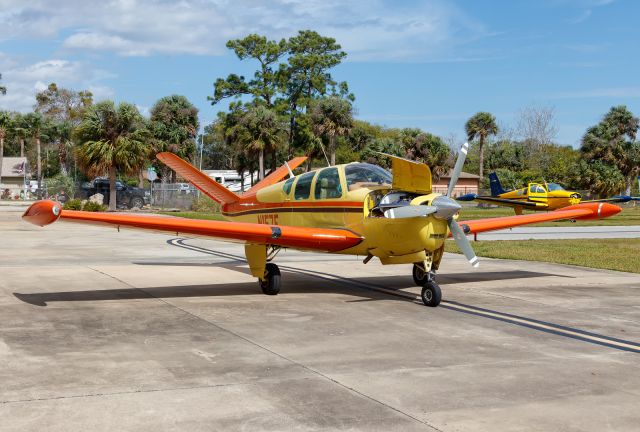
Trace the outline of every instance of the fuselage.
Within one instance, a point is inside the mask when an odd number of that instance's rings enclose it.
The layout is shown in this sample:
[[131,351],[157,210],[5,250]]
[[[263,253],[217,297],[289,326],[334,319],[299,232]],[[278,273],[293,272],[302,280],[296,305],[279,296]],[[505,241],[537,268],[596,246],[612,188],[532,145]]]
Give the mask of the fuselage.
[[[383,263],[415,262],[424,261],[429,253],[442,248],[444,240],[448,234],[446,222],[432,217],[393,219],[386,218],[377,207],[382,199],[393,191],[391,173],[377,166],[363,163],[350,163],[321,169],[303,174],[261,189],[255,195],[247,194],[238,202],[222,205],[222,215],[232,221],[277,225],[346,229],[362,236],[364,240],[357,246],[338,253],[378,256]],[[419,195],[415,194],[400,194],[397,198],[406,200],[403,204],[430,202],[440,194]]]

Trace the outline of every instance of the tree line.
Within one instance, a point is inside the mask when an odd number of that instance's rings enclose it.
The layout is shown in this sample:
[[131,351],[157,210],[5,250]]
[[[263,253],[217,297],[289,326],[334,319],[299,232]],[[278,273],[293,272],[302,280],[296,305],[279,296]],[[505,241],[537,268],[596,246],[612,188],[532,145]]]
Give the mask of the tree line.
[[[429,164],[436,180],[452,167],[460,140],[450,137],[446,139],[417,128],[389,128],[354,118],[354,97],[346,82],[335,81],[331,73],[347,56],[336,40],[305,29],[289,39],[273,40],[254,34],[227,42],[227,47],[243,62],[248,62],[255,67],[252,77],[233,74],[215,80],[209,100],[214,107],[229,100],[228,108],[218,113],[216,119],[203,127],[200,152],[196,150],[199,126],[198,111],[185,96],[173,95],[159,99],[151,109],[148,119],[132,103],[107,101],[94,103],[91,92],[63,88],[53,84],[37,94],[33,113],[0,112],[0,167],[3,154],[26,156],[35,168],[37,180],[54,177],[67,184],[73,179],[105,175],[111,179],[110,207],[115,208],[115,179],[119,176],[142,183],[142,170],[154,165],[164,181],[175,181],[175,173],[155,160],[154,155],[162,151],[170,151],[205,168],[257,173],[259,178],[294,155],[308,155],[307,170],[317,165],[364,161],[388,167],[389,160],[380,153],[402,156]],[[610,195],[624,191],[629,194],[640,169],[640,146],[636,138],[640,121],[625,106],[615,106],[584,133],[579,150],[557,144],[553,109],[532,107],[522,110],[515,128],[501,125],[492,113],[478,112],[464,124],[465,136],[472,145],[464,170],[479,174],[485,187],[484,172],[496,170],[506,185],[518,187],[530,180],[556,181],[572,188],[588,189],[598,195]],[[8,90],[0,85],[0,96]]]
[[27,157],[38,182],[38,195],[42,194],[42,183],[44,178],[52,179],[63,188],[72,189],[76,180],[91,179],[97,176],[108,176],[110,180],[110,210],[116,210],[116,179],[119,175],[137,179],[141,186],[143,181],[142,170],[154,164],[165,178],[175,180],[175,173],[155,160],[154,154],[164,151],[171,151],[187,159],[194,159],[199,124],[197,108],[184,96],[174,95],[161,98],[151,108],[149,118],[144,117],[133,103],[122,102],[118,104],[110,100],[94,103],[91,92],[62,88],[53,83],[44,90],[37,93],[33,112],[24,113],[0,111],[0,166],[5,155]]
[[[583,136],[578,149],[557,144],[554,140],[557,129],[553,123],[553,110],[548,108],[529,108],[522,112],[517,131],[500,131],[494,117],[487,113],[478,113],[467,122],[466,127],[469,141],[478,136],[472,145],[464,168],[470,172],[496,171],[504,184],[515,189],[531,181],[557,182],[569,188],[586,190],[602,198],[622,193],[628,195],[637,190],[636,178],[640,175],[640,143],[637,139],[640,120],[623,105],[610,108],[598,124],[589,127]],[[478,118],[484,119],[485,126],[477,128]],[[495,138],[487,143],[486,138],[491,136]],[[478,132],[486,134],[484,140]],[[485,179],[484,186],[489,187]]]

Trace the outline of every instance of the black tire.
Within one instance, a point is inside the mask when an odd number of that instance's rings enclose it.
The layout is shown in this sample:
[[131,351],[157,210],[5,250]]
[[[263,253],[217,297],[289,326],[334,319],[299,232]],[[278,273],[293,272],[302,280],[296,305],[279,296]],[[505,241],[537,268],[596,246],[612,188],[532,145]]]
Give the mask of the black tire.
[[425,284],[422,289],[421,296],[423,302],[425,306],[434,307],[438,306],[440,304],[442,297],[441,289],[436,283],[432,281]]
[[265,269],[266,276],[264,281],[259,280],[259,284],[261,289],[264,294],[269,295],[276,295],[280,292],[281,284],[281,276],[280,271],[277,265],[273,263],[267,263]]
[[144,201],[142,198],[138,197],[133,197],[130,202],[130,208],[137,208],[141,209],[144,205]]
[[424,285],[428,280],[428,272],[425,272],[424,269],[416,264],[414,264],[412,273],[413,279],[417,287],[418,286],[424,286]]

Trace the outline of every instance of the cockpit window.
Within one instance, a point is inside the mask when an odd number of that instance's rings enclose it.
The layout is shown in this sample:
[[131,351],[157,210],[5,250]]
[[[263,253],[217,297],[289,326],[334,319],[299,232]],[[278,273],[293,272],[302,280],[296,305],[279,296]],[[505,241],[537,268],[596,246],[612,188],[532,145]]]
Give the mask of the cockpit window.
[[295,200],[308,199],[310,195],[311,188],[311,184],[314,176],[317,172],[309,172],[300,176],[296,184],[295,189],[294,196]]
[[319,172],[315,186],[315,199],[323,199],[340,198],[342,195],[342,188],[340,181],[339,173],[337,168],[326,168]]
[[390,186],[392,183],[392,177],[389,172],[378,166],[365,163],[359,163],[355,164],[350,164],[345,167],[345,172],[348,190],[351,191],[364,187],[379,186]]
[[561,185],[554,183],[548,183],[547,186],[549,191],[563,191],[565,190]]
[[537,187],[537,192],[540,193],[545,193],[545,191],[543,187],[539,185]]
[[283,188],[283,192],[286,194],[284,195],[289,195],[294,181],[295,179],[295,177],[291,177],[285,182]]

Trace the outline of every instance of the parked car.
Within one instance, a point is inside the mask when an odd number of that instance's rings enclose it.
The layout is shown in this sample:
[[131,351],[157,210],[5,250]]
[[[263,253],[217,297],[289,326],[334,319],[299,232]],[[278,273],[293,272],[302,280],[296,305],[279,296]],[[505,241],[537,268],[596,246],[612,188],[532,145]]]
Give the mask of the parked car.
[[[118,206],[129,208],[141,208],[149,202],[149,197],[144,189],[127,185],[118,180],[116,182],[116,201]],[[80,195],[80,199],[86,199],[97,193],[103,194],[104,198],[103,203],[108,206],[110,193],[109,186],[109,179],[100,177],[90,182],[85,183],[81,186]]]

